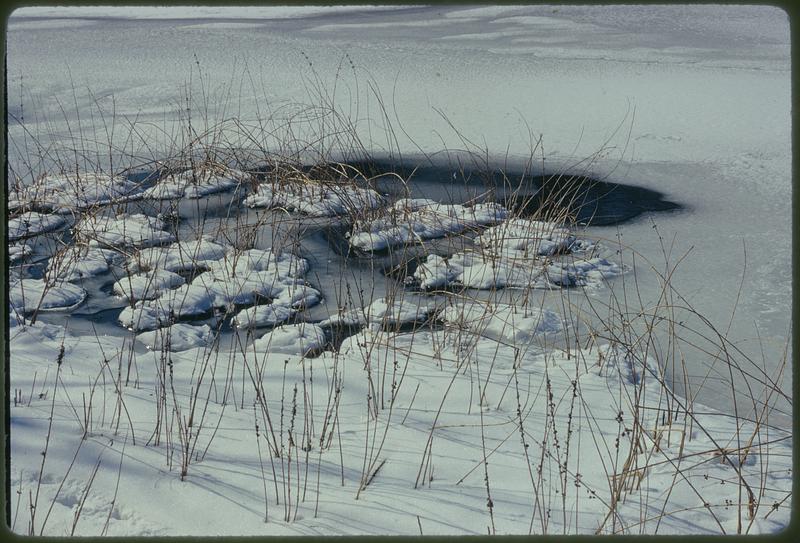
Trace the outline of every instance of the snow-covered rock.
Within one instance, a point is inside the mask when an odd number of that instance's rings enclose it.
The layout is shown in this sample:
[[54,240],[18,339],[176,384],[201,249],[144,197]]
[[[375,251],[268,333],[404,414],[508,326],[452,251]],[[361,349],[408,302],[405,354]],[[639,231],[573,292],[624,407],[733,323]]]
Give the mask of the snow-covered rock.
[[135,274],[125,277],[114,283],[113,288],[114,293],[130,300],[147,300],[157,298],[165,291],[185,284],[185,279],[181,276],[165,269],[155,269],[144,273]]
[[187,271],[202,268],[208,268],[212,262],[225,257],[225,247],[207,238],[191,241],[179,241],[166,246],[144,248],[129,259],[129,266],[135,270],[167,270],[173,272]]
[[13,310],[19,313],[26,314],[36,311],[61,310],[67,310],[74,309],[85,300],[87,293],[82,287],[66,282],[60,282],[53,284],[49,284],[43,280],[35,279],[23,279],[12,283],[9,289],[9,302]]
[[136,302],[133,307],[127,307],[119,314],[118,321],[123,327],[134,330],[149,330],[173,324],[177,319],[203,315],[211,311],[214,306],[214,294],[207,289],[204,285],[192,283],[193,284],[184,284],[174,289],[163,291],[159,297],[153,300]]
[[68,281],[78,281],[108,272],[112,265],[121,262],[124,257],[119,253],[110,249],[96,247],[76,245],[70,245],[64,250],[59,252],[49,260],[47,269],[50,273],[55,273],[58,278]]
[[33,250],[31,246],[26,243],[19,242],[9,244],[9,262],[11,265],[15,265],[26,258],[32,254]]
[[398,299],[378,298],[365,308],[347,310],[331,317],[319,323],[322,327],[336,324],[353,325],[363,325],[367,324],[392,326],[423,321],[434,309],[433,304],[426,303],[418,298],[412,299],[402,298]]
[[244,309],[237,313],[232,320],[232,324],[237,327],[244,328],[272,326],[285,322],[293,317],[298,312],[294,309],[281,304],[269,304],[256,306]]
[[369,251],[384,249],[391,246],[399,245],[456,234],[468,229],[499,222],[508,216],[508,211],[501,205],[494,203],[484,203],[471,206],[441,204],[429,199],[404,199],[395,203],[388,211],[388,215],[373,220],[356,224],[349,235],[349,243],[354,247]]
[[324,347],[326,340],[324,331],[319,325],[310,323],[298,323],[300,324],[283,325],[267,333],[253,343],[257,353],[276,352],[304,356],[316,353]]
[[225,168],[218,171],[211,169],[197,169],[169,175],[161,179],[152,187],[141,193],[144,198],[160,200],[185,198],[196,199],[211,194],[228,191],[238,186],[249,177],[247,173],[238,170]]
[[30,185],[17,190],[10,199],[9,203],[11,207],[30,205],[51,209],[60,213],[66,213],[94,206],[133,200],[141,197],[140,185],[123,177],[93,172],[76,173],[43,176]]
[[527,307],[523,308],[505,304],[490,304],[486,302],[470,301],[465,300],[452,305],[448,305],[440,314],[441,318],[448,324],[465,329],[475,334],[499,341],[519,346],[523,346],[530,342],[535,336],[557,333],[564,329],[564,321],[554,312],[543,308]]
[[488,228],[475,239],[479,245],[496,253],[513,257],[551,256],[557,253],[566,253],[577,243],[580,249],[585,250],[588,246],[588,242],[577,239],[569,229],[550,222],[513,218],[495,226]]
[[245,204],[251,207],[280,207],[314,216],[334,216],[360,212],[367,209],[373,209],[382,205],[382,199],[375,191],[347,184],[288,180],[279,182],[267,182],[260,184],[255,193],[245,198]]
[[204,347],[210,345],[214,339],[214,335],[211,330],[210,326],[206,324],[198,326],[181,323],[178,323],[173,325],[137,335],[136,339],[145,345],[148,349],[155,350],[167,350],[173,352],[177,352],[186,350],[197,347]]
[[9,241],[14,241],[57,230],[66,224],[66,219],[62,216],[55,214],[50,214],[31,211],[9,219],[7,227],[8,237]]
[[174,235],[163,229],[167,226],[161,219],[140,214],[125,214],[114,217],[96,214],[85,217],[73,228],[77,240],[85,241],[94,246],[105,245],[112,247],[126,246],[147,247],[171,242],[175,240]]

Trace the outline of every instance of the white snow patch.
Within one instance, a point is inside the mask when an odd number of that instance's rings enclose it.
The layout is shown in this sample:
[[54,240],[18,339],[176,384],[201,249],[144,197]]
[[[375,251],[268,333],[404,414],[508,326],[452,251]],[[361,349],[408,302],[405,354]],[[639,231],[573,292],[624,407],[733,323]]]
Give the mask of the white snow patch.
[[33,184],[21,188],[10,195],[9,202],[10,207],[29,205],[48,208],[60,213],[67,213],[93,206],[127,201],[141,197],[140,185],[123,177],[91,172],[85,172],[78,174],[46,175],[36,180]]
[[165,291],[182,285],[186,282],[183,277],[171,271],[164,269],[155,269],[144,273],[135,274],[125,277],[114,283],[113,288],[114,293],[130,300],[147,300],[159,297]]
[[473,333],[501,342],[506,342],[512,345],[526,345],[536,336],[561,332],[565,326],[563,320],[554,312],[550,310],[530,307],[522,308],[510,305],[473,301],[465,301],[454,305],[449,305],[441,312],[441,318],[447,323],[467,330]]
[[200,326],[196,326],[182,323],[178,323],[170,326],[147,332],[136,335],[136,339],[152,350],[167,350],[173,352],[183,351],[197,347],[204,347],[209,345],[214,341],[214,336],[209,325],[205,324]]
[[119,253],[110,249],[89,246],[72,245],[50,258],[47,268],[49,272],[54,272],[56,277],[68,281],[78,281],[99,275],[108,272],[113,264],[121,262],[124,257]]
[[293,308],[278,304],[269,304],[256,306],[244,309],[235,315],[231,323],[236,327],[245,328],[271,326],[284,322],[290,319],[298,312]]
[[22,279],[11,284],[9,291],[9,300],[12,310],[25,314],[31,313],[37,310],[41,311],[56,310],[66,310],[73,309],[79,305],[85,300],[87,293],[82,287],[66,282],[61,282],[50,284],[43,280],[33,279]]
[[208,268],[212,265],[212,261],[217,261],[225,257],[225,247],[207,238],[202,238],[198,240],[176,242],[166,246],[145,248],[130,258],[129,264],[132,269],[139,270],[150,270],[161,269],[173,272],[189,271],[200,268]]
[[185,198],[195,199],[215,193],[229,191],[238,186],[248,178],[248,174],[239,170],[227,169],[217,172],[210,169],[189,170],[179,173],[169,175],[161,179],[152,187],[141,193],[144,198],[161,200]]
[[9,241],[14,241],[52,231],[56,230],[64,225],[67,221],[61,216],[30,211],[9,219],[7,227],[8,237]]
[[304,213],[311,216],[335,216],[362,212],[367,209],[373,209],[382,205],[382,199],[375,191],[346,184],[334,183],[326,183],[315,181],[295,181],[290,180],[281,182],[267,182],[260,184],[255,193],[245,198],[245,204],[251,207],[280,207]]
[[274,329],[255,341],[254,346],[257,353],[283,353],[304,356],[316,353],[324,347],[326,341],[324,331],[319,325],[310,323],[301,323],[297,324],[284,325]]
[[174,235],[164,230],[166,225],[162,220],[141,214],[125,214],[114,217],[103,215],[92,215],[84,217],[73,229],[77,240],[86,240],[92,246],[105,245],[112,247],[124,246],[147,247],[175,241]]
[[366,307],[359,309],[350,309],[329,318],[319,323],[322,327],[334,324],[361,325],[365,324],[393,326],[422,321],[435,309],[434,305],[423,301],[421,298],[385,298],[378,298]]
[[482,203],[471,206],[441,204],[429,199],[402,199],[394,204],[388,211],[388,216],[365,222],[357,222],[349,236],[349,241],[352,246],[369,251],[379,250],[392,246],[459,233],[467,229],[499,222],[508,216],[508,211],[501,205],[494,203]]

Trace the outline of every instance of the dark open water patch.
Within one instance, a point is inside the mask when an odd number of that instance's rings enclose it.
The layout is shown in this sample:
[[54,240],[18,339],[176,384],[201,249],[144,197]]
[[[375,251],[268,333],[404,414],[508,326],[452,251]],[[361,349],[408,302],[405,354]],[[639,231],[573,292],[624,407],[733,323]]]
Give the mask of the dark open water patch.
[[[564,174],[530,175],[520,171],[502,170],[483,170],[435,165],[411,167],[393,164],[388,161],[372,161],[349,165],[373,179],[371,183],[376,190],[391,197],[429,198],[444,203],[467,203],[493,201],[500,203],[522,216],[541,218],[564,217],[576,224],[590,226],[604,226],[621,224],[648,212],[663,212],[683,209],[683,205],[666,199],[664,193],[637,186],[610,182],[588,176]],[[393,173],[400,175],[407,183],[402,183]]]

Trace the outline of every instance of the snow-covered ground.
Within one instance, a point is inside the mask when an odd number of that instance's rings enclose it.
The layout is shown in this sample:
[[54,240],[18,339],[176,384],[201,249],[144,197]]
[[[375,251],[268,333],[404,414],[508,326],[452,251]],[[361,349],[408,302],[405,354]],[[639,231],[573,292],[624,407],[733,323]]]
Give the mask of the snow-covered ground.
[[[12,529],[24,533],[127,535],[606,533],[698,533],[775,532],[789,524],[792,436],[781,430],[791,419],[791,366],[780,373],[791,333],[791,115],[788,17],[778,8],[756,6],[449,6],[225,8],[24,8],[13,13],[8,25],[9,196],[12,245],[10,343]],[[372,209],[384,203],[372,192],[318,194],[271,186],[253,194],[279,211],[249,210],[259,222],[229,224],[165,211],[146,207],[159,198],[207,200],[207,192],[248,185],[248,173],[237,171],[235,182],[196,184],[180,173],[150,186],[106,175],[133,166],[152,171],[202,143],[214,148],[252,148],[319,158],[361,159],[352,147],[408,165],[430,161],[457,171],[476,157],[494,167],[545,174],[565,171],[661,191],[682,210],[644,215],[627,224],[567,231],[559,224],[470,219],[452,211],[476,210],[439,202],[453,224],[436,221],[436,233],[477,235],[448,252],[422,250],[423,263],[398,284],[356,266],[338,270],[314,247],[317,222],[363,210],[369,228],[352,230],[351,245],[372,250],[409,242],[416,225]],[[464,284],[488,291],[413,293],[430,301],[420,304],[409,292],[431,275],[437,288]],[[285,241],[262,217],[296,218],[301,242]],[[273,236],[257,250],[238,247],[250,227]],[[776,407],[765,425],[740,421],[763,413],[753,396]],[[591,287],[583,289],[539,276],[569,277],[570,271]],[[387,320],[418,329],[397,332],[376,325]],[[771,378],[782,391],[765,399],[763,382]],[[711,348],[716,331],[729,338],[725,349]],[[657,385],[657,375],[670,381],[676,397]],[[362,328],[342,341],[336,329]],[[684,341],[664,344],[675,329]],[[235,315],[226,332],[215,325]],[[650,311],[672,319],[647,321]],[[694,419],[683,413],[693,400]]]

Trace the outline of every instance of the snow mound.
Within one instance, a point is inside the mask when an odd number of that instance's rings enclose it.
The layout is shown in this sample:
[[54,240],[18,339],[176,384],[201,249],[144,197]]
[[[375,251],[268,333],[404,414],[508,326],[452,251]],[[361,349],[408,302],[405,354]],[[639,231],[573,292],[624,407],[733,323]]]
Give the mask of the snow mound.
[[179,318],[199,316],[210,312],[214,306],[214,294],[201,285],[193,283],[182,285],[175,289],[164,291],[158,298],[148,301],[137,301],[133,307],[126,307],[118,316],[118,322],[124,327],[135,331],[150,330],[169,325]]
[[47,268],[49,272],[54,273],[60,279],[68,281],[78,281],[99,275],[108,272],[112,265],[122,261],[123,256],[115,251],[97,247],[71,245],[50,259]]
[[314,306],[318,304],[322,301],[322,293],[309,285],[304,281],[298,279],[293,282],[289,281],[281,282],[280,289],[276,294],[272,304],[278,304],[290,307],[296,309],[306,309]]
[[478,289],[525,288],[596,287],[604,281],[620,275],[623,271],[620,265],[605,258],[575,259],[568,262],[553,262],[543,259],[514,259],[473,252],[455,253],[449,259],[438,255],[429,255],[424,262],[420,264],[413,274],[413,278],[422,289],[444,288],[450,286],[459,286]]
[[[270,251],[251,250],[239,254],[236,259],[230,254],[223,260],[209,262],[209,270],[197,275],[190,283],[171,290],[163,290],[155,299],[126,308],[120,315],[119,321],[122,326],[136,330],[148,330],[167,325],[178,319],[202,315],[217,307],[229,311],[238,305],[251,305],[269,301],[272,305],[295,309],[305,308],[319,303],[323,297],[320,292],[306,284],[300,273],[308,269],[306,260],[286,253],[276,255]],[[121,289],[130,289],[126,284]],[[248,318],[242,315],[242,322]]]
[[15,241],[60,229],[67,221],[60,215],[41,213],[30,211],[8,220],[8,237],[9,241]]
[[136,336],[136,339],[145,345],[148,349],[155,350],[167,350],[173,352],[183,351],[197,347],[204,347],[209,345],[214,341],[214,336],[209,325],[194,326],[187,324],[179,323],[171,326],[148,332],[141,333]]
[[245,309],[236,314],[232,321],[233,325],[240,328],[246,328],[272,326],[285,322],[293,317],[297,311],[290,307],[284,305],[272,304],[268,304]]
[[284,325],[274,329],[255,341],[254,346],[257,352],[277,352],[305,356],[314,354],[322,349],[326,342],[325,334],[322,328],[318,325],[310,323],[300,323],[298,324]]
[[244,251],[228,253],[224,258],[210,264],[210,270],[215,273],[231,276],[246,274],[252,271],[270,271],[281,277],[299,278],[305,275],[309,268],[307,260],[287,252],[277,254],[271,250],[252,249]]
[[322,327],[337,324],[352,325],[363,325],[367,324],[376,325],[394,326],[422,321],[426,319],[434,309],[433,305],[424,303],[419,299],[398,299],[378,298],[365,308],[348,310],[333,316],[319,323]]
[[256,192],[245,199],[246,206],[255,207],[281,207],[304,213],[311,216],[335,216],[377,208],[382,204],[382,199],[375,191],[346,184],[288,180],[284,182],[269,182],[263,183],[257,188]]
[[369,252],[393,246],[460,233],[467,229],[499,222],[507,217],[508,211],[501,205],[494,203],[477,204],[470,206],[441,204],[432,200],[424,199],[402,199],[389,208],[388,215],[365,223],[357,223],[349,235],[350,245]]
[[475,240],[479,245],[496,253],[513,257],[550,256],[555,254],[569,252],[577,242],[581,249],[586,249],[588,244],[582,240],[578,240],[569,230],[554,223],[516,218],[508,220],[499,225],[488,228]]
[[176,242],[166,246],[144,248],[130,259],[129,264],[132,269],[139,270],[167,270],[173,272],[189,271],[200,268],[209,268],[212,262],[225,257],[225,247],[208,239],[202,238],[198,240]]
[[209,169],[191,170],[169,175],[160,180],[152,187],[142,193],[143,198],[161,200],[187,198],[194,199],[216,193],[228,191],[238,186],[249,177],[247,173],[233,169],[225,169],[219,173]]
[[114,217],[99,215],[93,215],[85,217],[75,226],[74,231],[77,239],[87,241],[92,246],[106,245],[112,247],[124,246],[147,247],[171,242],[176,239],[171,233],[164,230],[166,226],[162,220],[140,214],[125,214]]
[[67,310],[74,309],[85,300],[87,293],[84,289],[71,283],[63,282],[49,284],[43,280],[33,279],[22,279],[11,284],[9,291],[9,301],[12,309],[19,313],[26,314],[36,311],[61,310]]
[[171,271],[164,269],[156,269],[150,271],[125,277],[114,283],[113,288],[114,293],[130,300],[147,300],[159,297],[165,291],[182,285],[186,282],[183,277]]
[[447,323],[487,338],[501,342],[519,346],[531,341],[536,336],[561,332],[564,328],[564,322],[557,314],[550,310],[530,307],[523,308],[504,304],[492,304],[474,301],[466,301],[457,305],[450,305],[443,310],[440,317]]
[[9,245],[9,261],[11,265],[16,264],[23,260],[32,254],[33,250],[29,244],[25,243],[13,243]]
[[101,173],[86,172],[78,174],[47,175],[39,179],[32,184],[17,190],[10,199],[9,203],[10,207],[16,207],[30,205],[43,208],[47,208],[60,213],[65,213],[93,206],[122,202],[140,198],[141,194],[139,184],[120,176],[114,176]]

